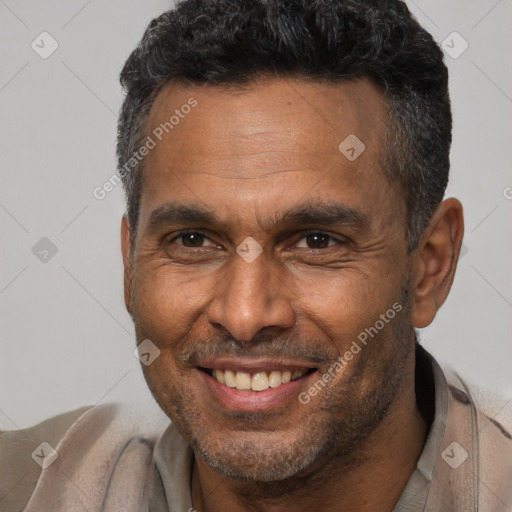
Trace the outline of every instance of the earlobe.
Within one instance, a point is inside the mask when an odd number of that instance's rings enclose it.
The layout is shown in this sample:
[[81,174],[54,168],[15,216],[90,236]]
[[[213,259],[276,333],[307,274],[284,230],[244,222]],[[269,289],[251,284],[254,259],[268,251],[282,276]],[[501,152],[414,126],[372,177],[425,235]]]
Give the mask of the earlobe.
[[433,321],[438,310],[444,303],[452,286],[464,233],[463,209],[460,202],[454,198],[449,198],[440,203],[424,231],[413,257],[413,269],[414,287],[412,319],[414,327],[421,328],[426,327]]
[[127,311],[132,315],[131,287],[132,281],[132,272],[131,251],[130,226],[127,217],[124,215],[121,222],[121,246],[124,270],[124,300]]

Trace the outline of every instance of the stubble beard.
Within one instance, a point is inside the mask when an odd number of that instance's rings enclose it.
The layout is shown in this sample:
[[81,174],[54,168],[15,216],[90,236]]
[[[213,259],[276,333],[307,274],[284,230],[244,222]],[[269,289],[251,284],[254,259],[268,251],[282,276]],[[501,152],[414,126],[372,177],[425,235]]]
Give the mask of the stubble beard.
[[[380,362],[378,374],[372,388],[357,396],[346,391],[327,388],[320,390],[322,406],[319,413],[314,412],[306,417],[305,423],[298,425],[293,439],[280,440],[271,432],[267,432],[258,427],[264,421],[269,421],[268,413],[232,413],[234,425],[243,425],[243,431],[229,431],[220,436],[213,432],[211,425],[194,405],[196,399],[189,390],[173,393],[151,378],[151,374],[143,367],[145,378],[154,397],[184,438],[192,447],[194,454],[223,476],[244,484],[240,490],[240,498],[245,494],[254,498],[258,495],[269,497],[298,492],[302,489],[322,484],[330,471],[349,470],[361,463],[359,452],[365,441],[383,419],[402,388],[403,378],[409,364],[414,342],[414,330],[410,320],[410,302],[408,286],[403,286],[400,302],[404,309],[392,320],[391,337],[392,351]],[[367,343],[379,343],[383,341],[377,336]]]

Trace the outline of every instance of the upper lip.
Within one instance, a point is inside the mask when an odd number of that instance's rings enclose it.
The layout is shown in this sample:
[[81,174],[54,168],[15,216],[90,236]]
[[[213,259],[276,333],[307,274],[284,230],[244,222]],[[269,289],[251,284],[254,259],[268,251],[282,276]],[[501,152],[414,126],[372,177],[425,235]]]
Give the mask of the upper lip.
[[264,359],[216,358],[218,359],[200,361],[198,366],[207,369],[229,370],[235,372],[255,373],[267,371],[293,371],[297,370],[304,371],[317,368],[314,364],[297,361],[290,361],[275,359]]

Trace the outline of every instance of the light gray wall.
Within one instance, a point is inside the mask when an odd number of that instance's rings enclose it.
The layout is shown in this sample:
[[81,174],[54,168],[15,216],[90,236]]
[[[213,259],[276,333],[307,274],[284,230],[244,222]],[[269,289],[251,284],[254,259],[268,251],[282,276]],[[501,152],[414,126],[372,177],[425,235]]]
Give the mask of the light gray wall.
[[[121,100],[118,75],[123,62],[140,37],[147,22],[172,4],[162,0],[71,0],[64,1],[0,0],[0,130],[0,222],[2,238],[0,261],[0,428],[24,427],[65,410],[105,401],[136,401],[155,407],[143,380],[138,362],[133,355],[133,329],[122,300],[122,271],[119,244],[119,222],[124,209],[121,186],[99,201],[91,193],[115,172],[114,145],[117,113]],[[447,40],[447,50],[454,55],[462,49],[463,40],[450,34],[456,30],[468,43],[468,48],[459,58],[448,57],[455,124],[450,194],[461,199],[465,207],[467,253],[462,257],[451,295],[434,324],[423,332],[423,345],[475,382],[501,391],[503,408],[512,397],[510,334],[512,330],[512,187],[511,157],[512,77],[510,57],[512,4],[509,0],[451,1],[417,0],[408,4],[437,41]],[[33,246],[46,236],[58,250],[54,256],[44,240],[34,253],[49,250],[46,264],[34,255]],[[58,44],[58,49],[45,60],[37,54],[51,51],[53,42],[41,32],[47,31]]]

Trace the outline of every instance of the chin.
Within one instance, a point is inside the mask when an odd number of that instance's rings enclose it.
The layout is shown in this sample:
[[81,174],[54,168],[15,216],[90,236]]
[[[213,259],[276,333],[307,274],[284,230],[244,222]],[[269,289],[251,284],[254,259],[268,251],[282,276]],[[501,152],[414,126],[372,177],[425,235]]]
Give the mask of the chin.
[[193,435],[192,446],[195,454],[217,472],[229,478],[241,481],[264,482],[278,482],[286,480],[306,471],[326,450],[326,439],[314,439],[304,431],[298,432],[256,432],[238,431],[224,435],[217,433],[205,438],[197,433]]

